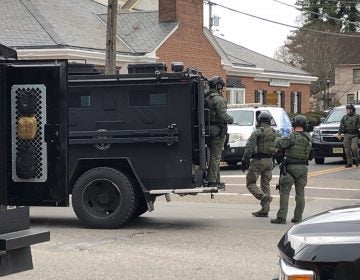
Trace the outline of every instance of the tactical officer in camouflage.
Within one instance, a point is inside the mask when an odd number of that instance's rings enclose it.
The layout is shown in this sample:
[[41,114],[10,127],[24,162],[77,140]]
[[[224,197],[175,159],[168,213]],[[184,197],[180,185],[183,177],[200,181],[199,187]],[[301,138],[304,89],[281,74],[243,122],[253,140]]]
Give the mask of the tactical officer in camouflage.
[[278,138],[275,143],[275,148],[284,149],[284,160],[280,167],[280,178],[279,182],[280,192],[280,208],[277,213],[277,218],[271,220],[271,223],[278,224],[285,224],[288,211],[288,207],[289,195],[293,184],[295,184],[295,190],[296,194],[295,197],[296,205],[293,217],[290,222],[297,223],[301,221],[305,205],[305,200],[304,189],[307,183],[308,169],[308,164],[311,148],[311,138],[309,134],[305,132],[307,129],[307,118],[301,115],[299,115],[294,118],[292,125],[293,125],[293,132],[287,137]]
[[[256,217],[268,217],[268,213],[270,209],[270,205],[272,198],[270,195],[270,182],[272,178],[273,160],[272,160],[275,149],[275,140],[277,136],[277,132],[271,127],[271,115],[266,112],[261,112],[257,119],[258,128],[251,135],[246,144],[244,153],[241,164],[241,169],[244,171],[249,165],[249,171],[246,176],[246,186],[250,193],[257,199],[261,201],[261,210],[251,213]],[[259,177],[261,178],[260,187],[256,184]],[[251,163],[249,162],[252,157]]]
[[207,172],[207,180],[209,188],[210,187],[214,186],[222,188],[222,185],[220,182],[220,170],[219,166],[221,157],[222,149],[223,149],[227,131],[227,124],[233,123],[233,118],[226,113],[227,107],[226,99],[222,95],[222,91],[225,84],[223,80],[218,76],[214,76],[208,81],[210,90],[205,94],[205,106],[209,108],[210,118],[210,135],[209,139],[210,159]]
[[341,139],[340,134],[344,134],[343,144],[347,161],[345,168],[351,168],[353,163],[353,159],[355,160],[356,166],[359,166],[358,146],[359,142],[360,116],[356,114],[355,108],[353,104],[347,104],[346,107],[347,114],[341,119],[340,125],[338,133],[338,138]]

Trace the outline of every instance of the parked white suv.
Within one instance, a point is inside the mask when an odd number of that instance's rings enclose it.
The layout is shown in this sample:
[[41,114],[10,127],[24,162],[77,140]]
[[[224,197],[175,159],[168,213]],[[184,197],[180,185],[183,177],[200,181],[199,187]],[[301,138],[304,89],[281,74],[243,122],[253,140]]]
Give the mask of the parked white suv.
[[262,112],[268,112],[272,117],[271,126],[283,136],[289,135],[292,129],[290,120],[286,112],[283,108],[275,107],[263,107],[251,104],[253,105],[229,105],[227,112],[230,115],[234,118],[234,123],[228,126],[229,141],[222,154],[222,160],[231,165],[236,165],[242,158],[245,148],[246,143],[253,131],[255,131],[257,122],[256,121],[258,115]]

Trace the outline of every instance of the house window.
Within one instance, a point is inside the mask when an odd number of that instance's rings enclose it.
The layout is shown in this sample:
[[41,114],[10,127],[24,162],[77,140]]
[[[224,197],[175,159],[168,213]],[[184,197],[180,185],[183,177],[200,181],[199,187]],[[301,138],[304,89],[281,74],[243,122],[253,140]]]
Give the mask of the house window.
[[227,89],[228,103],[231,104],[244,104],[245,102],[245,89],[243,88],[229,88]]
[[267,94],[266,90],[256,90],[255,93],[255,103],[260,103],[258,104],[262,105],[266,104],[266,96]]
[[353,69],[353,84],[360,84],[360,69]]
[[290,105],[291,109],[291,113],[301,113],[301,92],[292,92],[291,95],[291,103]]
[[347,101],[348,105],[350,103],[355,103],[355,98],[354,94],[347,94]]

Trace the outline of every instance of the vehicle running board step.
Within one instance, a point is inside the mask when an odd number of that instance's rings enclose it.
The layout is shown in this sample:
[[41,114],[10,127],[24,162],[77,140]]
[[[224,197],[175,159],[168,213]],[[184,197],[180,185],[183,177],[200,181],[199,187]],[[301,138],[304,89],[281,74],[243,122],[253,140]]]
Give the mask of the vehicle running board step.
[[218,192],[218,188],[216,187],[206,187],[202,188],[184,189],[170,189],[156,190],[152,190],[148,193],[153,194],[172,194],[170,193],[177,194],[188,194],[207,193],[211,193]]

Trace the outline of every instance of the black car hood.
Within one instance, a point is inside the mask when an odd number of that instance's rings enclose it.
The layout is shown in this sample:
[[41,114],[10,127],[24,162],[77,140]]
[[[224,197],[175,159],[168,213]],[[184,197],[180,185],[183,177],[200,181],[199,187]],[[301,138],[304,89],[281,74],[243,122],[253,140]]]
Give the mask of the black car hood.
[[360,205],[340,208],[325,212],[307,219],[300,223],[293,226],[283,237],[279,242],[278,247],[284,256],[295,261],[328,262],[333,262],[346,261],[353,262],[360,259]]

